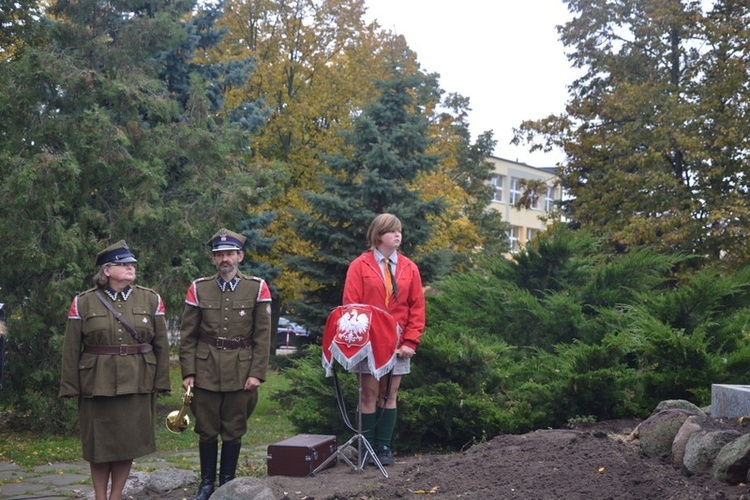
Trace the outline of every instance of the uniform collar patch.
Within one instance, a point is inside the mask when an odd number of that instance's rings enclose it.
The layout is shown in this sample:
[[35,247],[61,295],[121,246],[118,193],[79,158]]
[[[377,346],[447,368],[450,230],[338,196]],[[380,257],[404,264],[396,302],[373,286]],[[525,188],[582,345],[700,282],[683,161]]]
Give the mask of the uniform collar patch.
[[118,292],[109,287],[105,288],[105,292],[113,301],[117,301],[119,295],[123,301],[126,301],[132,292],[132,287],[128,284],[122,291]]
[[236,287],[240,281],[239,275],[235,275],[232,279],[228,281],[224,279],[221,275],[217,280],[217,284],[219,288],[222,292],[226,292],[229,288],[230,291],[235,291]]

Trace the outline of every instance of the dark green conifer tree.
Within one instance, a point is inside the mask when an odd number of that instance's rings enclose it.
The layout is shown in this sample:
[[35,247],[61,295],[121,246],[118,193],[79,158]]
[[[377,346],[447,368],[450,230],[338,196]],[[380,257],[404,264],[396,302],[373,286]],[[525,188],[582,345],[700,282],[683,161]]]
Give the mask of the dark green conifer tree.
[[199,66],[192,62],[193,55],[217,42],[219,34],[210,27],[217,15],[192,1],[129,1],[61,0],[52,4],[34,29],[35,37],[24,42],[12,61],[4,61],[0,81],[0,233],[8,236],[0,249],[0,301],[7,305],[9,325],[6,383],[0,397],[15,408],[27,428],[60,427],[66,424],[57,394],[60,349],[70,298],[91,286],[96,251],[120,239],[126,239],[139,258],[138,283],[155,288],[166,300],[169,317],[180,315],[188,281],[211,270],[203,243],[221,226],[238,227],[243,214],[270,193],[259,173],[249,169],[249,130],[261,124],[263,112],[247,102],[237,112],[222,109],[221,94],[248,77],[248,61],[238,61],[221,66]]
[[[487,131],[479,134],[476,141],[472,143],[467,115],[470,110],[468,98],[455,94],[449,94],[443,101],[443,105],[451,112],[446,114],[451,122],[451,129],[461,140],[458,146],[457,155],[458,163],[452,176],[470,197],[466,202],[465,212],[469,220],[476,225],[479,234],[484,241],[482,256],[490,259],[500,257],[509,249],[508,231],[511,226],[502,219],[501,213],[496,210],[488,210],[493,198],[494,190],[490,184],[493,167],[486,159],[492,155],[497,142],[493,137],[493,131]],[[457,255],[454,268],[467,268],[476,255],[475,248],[467,248],[462,255]]]
[[346,136],[351,153],[333,155],[326,159],[331,173],[325,177],[323,192],[306,194],[312,210],[309,214],[299,213],[296,228],[303,238],[311,242],[317,251],[312,258],[293,258],[290,264],[320,286],[292,305],[295,314],[308,325],[323,325],[329,312],[341,304],[344,280],[349,262],[367,249],[366,231],[373,218],[380,213],[393,213],[402,221],[404,236],[402,251],[420,265],[423,281],[428,282],[446,269],[450,257],[444,251],[418,255],[414,250],[429,239],[431,228],[428,218],[441,212],[445,206],[441,199],[426,201],[409,185],[421,173],[434,169],[439,158],[426,153],[429,143],[423,99],[435,99],[439,93],[435,80],[421,74],[407,75],[395,69],[391,78],[377,83],[381,92],[378,98],[364,109]]

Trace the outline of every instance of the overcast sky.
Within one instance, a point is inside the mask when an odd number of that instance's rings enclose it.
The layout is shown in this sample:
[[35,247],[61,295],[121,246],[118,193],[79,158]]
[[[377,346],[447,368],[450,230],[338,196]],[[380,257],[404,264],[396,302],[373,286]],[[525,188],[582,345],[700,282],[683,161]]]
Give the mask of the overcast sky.
[[470,98],[472,110],[468,118],[474,138],[483,131],[492,130],[497,141],[495,156],[539,167],[551,167],[565,158],[561,150],[550,154],[528,152],[528,147],[511,146],[512,130],[524,120],[542,118],[554,113],[562,113],[567,99],[567,85],[572,82],[576,74],[570,67],[555,27],[570,19],[567,9],[561,0],[366,0],[368,21],[376,19],[381,26],[404,36],[408,44],[417,54],[423,70],[440,74],[441,87],[447,92],[455,92]]

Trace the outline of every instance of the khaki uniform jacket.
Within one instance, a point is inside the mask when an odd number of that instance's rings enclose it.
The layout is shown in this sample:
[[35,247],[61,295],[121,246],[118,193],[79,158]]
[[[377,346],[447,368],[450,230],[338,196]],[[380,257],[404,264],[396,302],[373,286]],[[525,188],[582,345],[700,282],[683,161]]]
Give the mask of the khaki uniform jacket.
[[[145,343],[153,344],[153,352],[123,356],[117,355],[101,355],[81,352],[84,344],[118,346],[124,344],[138,344],[131,334],[118,322],[114,316],[94,294],[95,289],[87,290],[74,298],[69,311],[63,350],[60,396],[81,396],[87,398],[98,396],[114,396],[161,391],[170,392],[169,365],[169,347],[164,304],[157,293],[147,288],[135,286],[126,301],[120,298],[111,304],[140,335]],[[103,294],[105,300],[112,301],[107,295]]]
[[[217,284],[218,275],[198,279],[191,284],[188,290],[181,326],[180,360],[183,379],[189,376],[195,376],[195,386],[205,390],[225,392],[242,390],[248,377],[254,377],[262,381],[266,378],[270,353],[271,337],[271,294],[265,281],[256,277],[247,277],[238,273],[240,279],[234,291],[228,289],[223,293]],[[250,346],[246,348],[224,349],[198,340],[202,334],[214,337],[250,339]]]

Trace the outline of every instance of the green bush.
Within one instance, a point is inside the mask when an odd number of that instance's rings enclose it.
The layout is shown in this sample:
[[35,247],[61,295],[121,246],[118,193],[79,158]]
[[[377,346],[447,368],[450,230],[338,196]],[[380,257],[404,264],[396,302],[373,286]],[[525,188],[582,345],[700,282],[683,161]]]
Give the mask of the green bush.
[[[471,272],[455,274],[433,286],[435,293],[428,296],[428,324],[409,376],[404,377],[399,395],[399,410],[396,437],[400,450],[440,447],[459,449],[502,433],[517,433],[545,427],[562,427],[582,415],[598,420],[648,416],[662,399],[685,399],[703,407],[710,402],[710,386],[715,383],[745,383],[750,373],[750,268],[727,273],[718,268],[695,271],[684,267],[685,256],[657,254],[645,248],[620,255],[602,255],[597,244],[584,234],[557,228],[537,238],[528,249],[511,260],[485,261]],[[300,431],[341,428],[333,403],[333,387],[323,378],[319,349],[313,357],[301,360],[285,372],[295,388],[283,397]],[[356,382],[344,377],[348,393],[356,392]]]
[[506,416],[500,398],[480,391],[469,391],[454,382],[443,382],[435,384],[429,384],[400,392],[398,416],[398,423],[394,438],[400,451],[409,451],[437,447],[459,449],[494,436],[503,431]]

